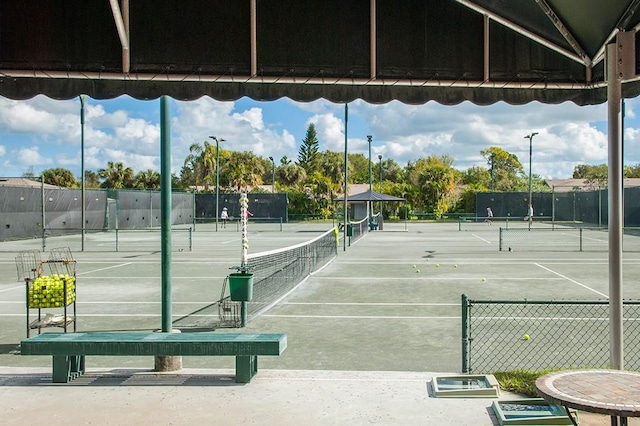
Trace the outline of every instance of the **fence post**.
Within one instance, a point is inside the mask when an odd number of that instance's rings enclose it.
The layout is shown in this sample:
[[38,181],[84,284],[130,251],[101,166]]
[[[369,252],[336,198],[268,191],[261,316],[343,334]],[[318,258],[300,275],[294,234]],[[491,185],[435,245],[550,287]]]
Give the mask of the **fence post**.
[[119,243],[118,236],[118,228],[116,228],[115,231],[115,251],[118,252],[119,250],[119,246],[118,241]]
[[461,231],[462,229],[462,219],[463,221],[462,217],[459,216],[458,219],[458,231]]
[[462,299],[461,297],[462,305],[462,350],[462,373],[470,373],[469,360],[469,310],[468,297],[466,294],[462,294]]
[[191,226],[188,230],[189,234],[189,250],[191,253],[193,246],[192,234],[192,230]]

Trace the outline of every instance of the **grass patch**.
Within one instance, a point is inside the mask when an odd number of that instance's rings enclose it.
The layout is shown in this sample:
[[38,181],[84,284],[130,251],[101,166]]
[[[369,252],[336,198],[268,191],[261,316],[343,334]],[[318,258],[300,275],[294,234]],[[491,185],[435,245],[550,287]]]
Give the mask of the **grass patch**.
[[560,371],[557,369],[549,369],[547,370],[538,371],[520,370],[515,370],[500,372],[494,372],[493,375],[498,381],[502,390],[510,391],[532,397],[537,397],[538,395],[535,386],[536,379],[543,375],[556,371]]

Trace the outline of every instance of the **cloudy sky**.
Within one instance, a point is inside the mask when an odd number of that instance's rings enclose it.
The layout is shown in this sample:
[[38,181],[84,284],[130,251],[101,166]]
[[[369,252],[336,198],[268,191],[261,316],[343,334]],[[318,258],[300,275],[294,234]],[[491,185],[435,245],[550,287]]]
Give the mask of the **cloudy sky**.
[[[366,135],[373,135],[372,157],[376,162],[378,154],[402,164],[425,156],[447,154],[455,158],[455,167],[462,170],[474,165],[487,166],[479,151],[495,145],[517,156],[528,174],[529,142],[524,136],[538,131],[533,140],[533,173],[546,178],[570,178],[576,164],[601,164],[607,162],[607,106],[578,107],[571,103],[556,105],[529,104],[522,106],[511,106],[503,103],[480,107],[467,102],[456,106],[443,106],[436,103],[414,106],[394,102],[382,105],[373,105],[358,101],[349,104],[348,152],[368,154]],[[287,99],[263,103],[245,99],[234,102],[218,102],[206,97],[192,102],[171,101],[172,169],[178,173],[192,143],[202,143],[212,135],[225,138],[224,148],[237,151],[250,151],[265,158],[273,155],[277,165],[283,156],[295,160],[309,123],[315,123],[321,150],[344,152],[345,133],[344,106],[322,100],[310,103],[296,103]],[[47,168],[64,167],[81,176],[80,100],[58,101],[39,96],[27,101],[16,101],[0,98],[0,176],[20,176],[32,170],[36,175]],[[108,161],[120,162],[137,172],[149,169],[159,170],[159,101],[138,101],[126,96],[110,101],[87,99],[85,121],[85,169],[96,170],[106,167]],[[633,113],[638,100],[628,100],[626,104],[624,164],[632,165],[640,164],[640,122]]]

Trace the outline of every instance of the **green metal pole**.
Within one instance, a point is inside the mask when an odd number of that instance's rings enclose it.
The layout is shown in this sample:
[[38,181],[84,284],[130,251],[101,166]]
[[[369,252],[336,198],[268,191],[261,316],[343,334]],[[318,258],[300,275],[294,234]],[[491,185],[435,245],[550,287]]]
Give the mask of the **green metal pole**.
[[346,251],[347,243],[348,212],[347,199],[348,201],[348,133],[348,103],[345,103],[345,123],[344,164],[344,199],[343,230],[344,234],[343,243],[343,251]]
[[215,228],[217,232],[218,230],[219,216],[219,142],[218,138],[215,138],[216,144],[216,226]]
[[172,300],[171,295],[172,291],[171,274],[171,213],[172,209],[171,202],[171,166],[170,149],[171,145],[170,136],[170,100],[168,96],[162,96],[160,99],[160,125],[161,129],[160,142],[160,162],[161,184],[161,275],[162,289],[161,293],[162,315],[162,332],[171,332],[172,328]]
[[[378,155],[379,163],[379,191],[382,195],[382,155],[380,154]],[[380,217],[382,217],[382,199],[379,204],[379,207]]]
[[[371,151],[372,135],[367,135],[368,145],[368,151],[369,173],[369,192],[370,196],[371,197],[372,191],[372,172]],[[372,202],[370,197],[368,203],[368,212],[369,214],[368,221],[369,225],[372,221]]]
[[81,251],[85,250],[86,229],[85,228],[86,224],[85,211],[86,202],[85,193],[85,171],[84,142],[85,106],[86,95],[80,95],[79,97],[81,105],[80,113],[81,133]]

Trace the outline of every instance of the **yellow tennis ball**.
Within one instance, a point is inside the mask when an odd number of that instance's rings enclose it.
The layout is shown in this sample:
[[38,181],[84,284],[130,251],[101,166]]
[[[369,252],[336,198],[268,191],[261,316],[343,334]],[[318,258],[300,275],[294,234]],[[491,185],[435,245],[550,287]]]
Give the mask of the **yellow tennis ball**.
[[522,338],[524,341],[528,341],[530,338],[531,337],[527,334],[524,334],[522,337]]
[[481,279],[482,282],[485,282],[486,280],[483,276]]
[[414,268],[418,267],[414,264],[413,267]]
[[420,270],[418,269],[415,270],[416,273],[420,273]]
[[435,267],[439,267],[441,265],[437,264],[436,263]]
[[454,264],[453,267],[456,268],[458,267],[457,264]]

